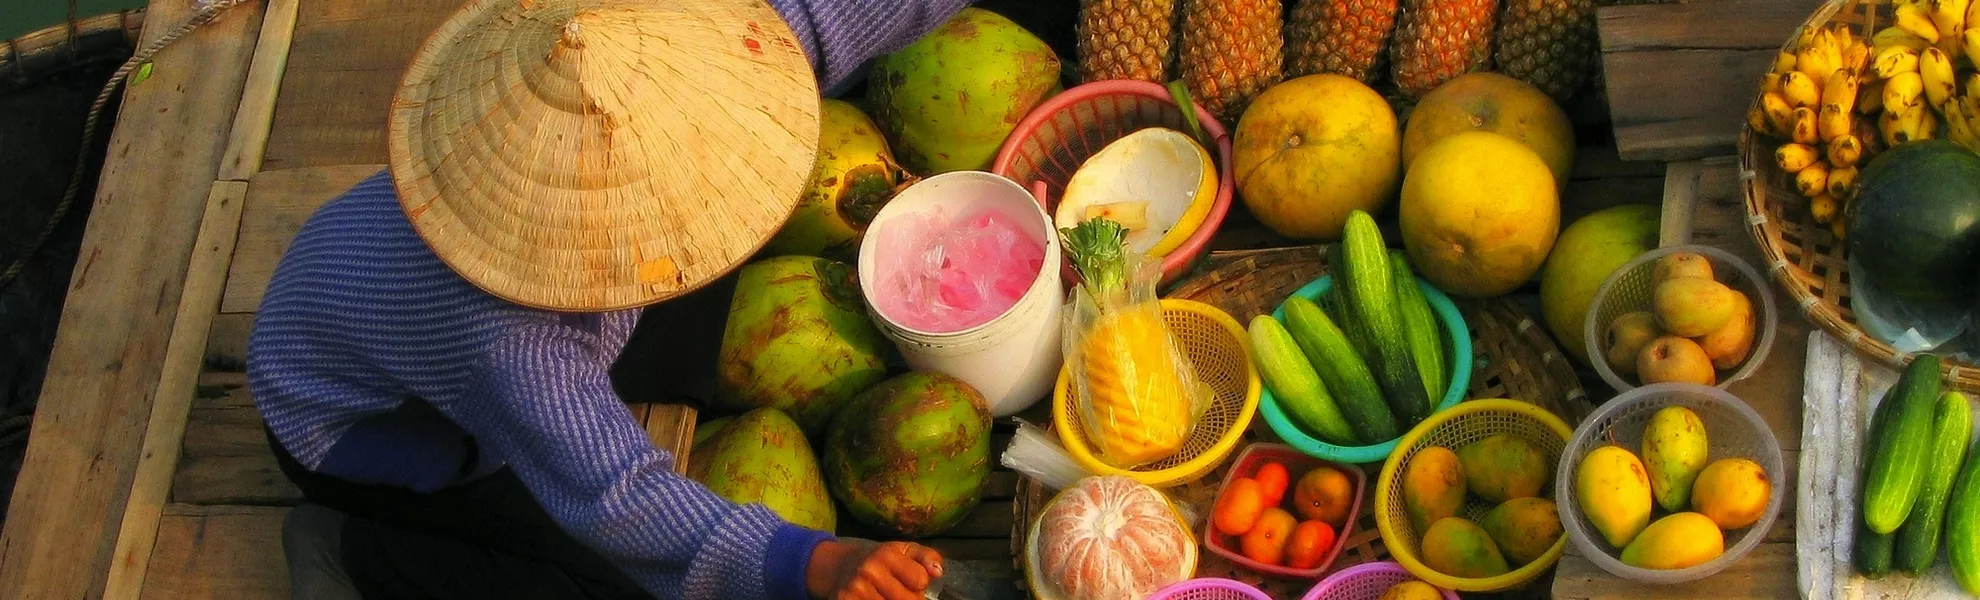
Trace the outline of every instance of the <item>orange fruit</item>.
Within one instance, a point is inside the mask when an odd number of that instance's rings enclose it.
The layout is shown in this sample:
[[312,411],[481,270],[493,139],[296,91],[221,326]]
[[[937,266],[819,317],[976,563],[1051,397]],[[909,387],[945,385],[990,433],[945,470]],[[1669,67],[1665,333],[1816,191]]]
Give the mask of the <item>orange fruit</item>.
[[1240,477],[1232,481],[1221,494],[1213,507],[1212,514],[1213,524],[1217,530],[1227,535],[1237,536],[1245,534],[1254,528],[1266,506],[1262,489],[1258,482],[1250,478]]
[[1279,462],[1273,461],[1262,464],[1251,477],[1260,484],[1264,495],[1265,505],[1270,506],[1279,506],[1283,500],[1289,483],[1289,476],[1286,468]]
[[1354,499],[1354,484],[1349,476],[1332,467],[1320,467],[1310,471],[1301,477],[1294,490],[1295,507],[1302,518],[1321,521],[1337,527],[1344,527],[1350,517],[1349,513]]
[[1281,565],[1296,522],[1295,518],[1285,510],[1275,507],[1265,509],[1258,519],[1257,524],[1240,539],[1242,553],[1247,557],[1258,562],[1271,565]]
[[1294,530],[1287,544],[1286,555],[1286,566],[1298,569],[1309,569],[1317,567],[1333,547],[1336,540],[1336,534],[1333,528],[1325,522],[1314,520],[1300,522]]

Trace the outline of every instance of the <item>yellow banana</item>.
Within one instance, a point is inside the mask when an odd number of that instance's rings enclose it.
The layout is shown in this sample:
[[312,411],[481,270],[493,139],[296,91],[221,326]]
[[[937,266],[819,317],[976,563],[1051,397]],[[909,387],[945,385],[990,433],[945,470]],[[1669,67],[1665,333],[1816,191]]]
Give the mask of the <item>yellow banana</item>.
[[1800,107],[1793,110],[1794,124],[1790,134],[1791,139],[1798,143],[1814,145],[1821,141],[1817,119],[1817,113],[1809,107]]
[[1833,168],[1828,174],[1827,189],[1827,194],[1837,199],[1845,199],[1853,197],[1855,192],[1855,183],[1859,174],[1859,170],[1853,166]]
[[1853,72],[1864,72],[1873,53],[1867,41],[1860,38],[1854,38],[1844,51],[1842,68]]
[[1980,65],[1980,29],[1969,29],[1962,33],[1962,46],[1966,57],[1971,61]]
[[1823,107],[1817,116],[1818,133],[1822,141],[1832,141],[1837,138],[1850,133],[1853,129],[1852,114],[1837,104],[1828,104]]
[[1785,171],[1791,173],[1797,173],[1818,162],[1821,158],[1818,153],[1812,146],[1795,143],[1787,143],[1777,148],[1775,155],[1777,164]]
[[1797,190],[1804,196],[1811,198],[1825,193],[1827,189],[1828,175],[1829,169],[1825,163],[1818,161],[1810,165],[1806,168],[1796,173],[1795,182]]
[[1858,157],[1855,163],[1859,164],[1885,150],[1889,145],[1885,143],[1881,125],[1881,112],[1878,119],[1869,118],[1857,119],[1856,124],[1856,131],[1852,134],[1858,144],[1857,153]]
[[1969,7],[1969,0],[1933,0],[1930,4],[1930,15],[1942,39],[1959,37],[1964,30],[1965,16]]
[[1889,79],[1908,72],[1916,72],[1919,67],[1919,52],[1903,46],[1893,46],[1881,51],[1874,57],[1872,67],[1874,71],[1880,78]]
[[1761,108],[1766,114],[1773,126],[1773,130],[1779,135],[1785,136],[1790,134],[1793,126],[1793,107],[1779,94],[1769,93],[1763,95],[1761,99]]
[[1885,111],[1879,115],[1878,127],[1880,134],[1879,138],[1886,147],[1899,145],[1902,126],[1900,119],[1904,113],[1900,112]]
[[1915,51],[1921,51],[1925,48],[1931,46],[1930,42],[1909,33],[1900,28],[1892,26],[1879,31],[1872,37],[1871,42],[1873,53],[1877,53],[1894,46],[1900,46],[1907,47]]
[[1928,14],[1926,8],[1915,4],[1903,4],[1895,7],[1894,14],[1894,25],[1904,31],[1924,40],[1928,43],[1936,43],[1940,38],[1940,34],[1936,25]]
[[1832,232],[1838,240],[1846,239],[1847,225],[1847,219],[1837,218],[1830,223]]
[[1816,33],[1812,41],[1797,52],[1796,70],[1807,75],[1817,82],[1825,81],[1829,75],[1841,67],[1842,55],[1840,49],[1836,47],[1832,32],[1825,28]]
[[1857,76],[1853,72],[1846,70],[1837,70],[1826,82],[1823,89],[1821,102],[1826,106],[1831,104],[1840,105],[1842,113],[1847,113],[1854,109],[1860,84]]
[[1836,198],[1823,194],[1812,197],[1810,203],[1810,210],[1817,223],[1827,224],[1832,221],[1840,208],[1840,204]]
[[1916,72],[1906,72],[1891,78],[1885,83],[1882,99],[1882,104],[1885,112],[1901,114],[1913,107],[1920,105],[1924,90],[1922,75]]
[[1936,137],[1937,129],[1937,121],[1932,110],[1928,106],[1918,105],[1910,108],[1898,118],[1900,130],[1897,139],[1899,143],[1910,141],[1932,139]]
[[1783,97],[1794,107],[1806,107],[1818,105],[1822,100],[1821,85],[1814,80],[1807,74],[1798,71],[1787,73],[1781,77],[1780,86]]
[[1970,0],[1967,4],[1964,22],[1969,23],[1980,23],[1980,2],[1972,2]]
[[1772,127],[1772,123],[1762,108],[1756,106],[1749,109],[1747,116],[1747,125],[1755,132],[1762,135],[1776,135]]
[[1946,138],[1962,145],[1968,145],[1973,138],[1969,117],[1964,112],[1961,101],[1950,101],[1943,106],[1943,117]]
[[1764,75],[1760,87],[1761,94],[1770,93],[1777,93],[1781,91],[1781,80],[1785,77],[1781,74],[1777,73],[1769,73]]
[[1886,84],[1885,80],[1879,79],[1872,81],[1865,81],[1859,86],[1857,99],[1854,104],[1856,112],[1866,116],[1873,115],[1882,109],[1882,95]]
[[1778,54],[1772,70],[1773,73],[1780,74],[1795,70],[1797,59],[1797,53],[1784,51]]
[[1929,48],[1921,55],[1920,70],[1925,95],[1934,107],[1943,107],[1949,98],[1954,97],[1957,87],[1954,69],[1951,57],[1937,48]]
[[1853,167],[1859,163],[1863,148],[1859,138],[1853,133],[1840,136],[1828,143],[1826,147],[1826,158],[1834,167]]

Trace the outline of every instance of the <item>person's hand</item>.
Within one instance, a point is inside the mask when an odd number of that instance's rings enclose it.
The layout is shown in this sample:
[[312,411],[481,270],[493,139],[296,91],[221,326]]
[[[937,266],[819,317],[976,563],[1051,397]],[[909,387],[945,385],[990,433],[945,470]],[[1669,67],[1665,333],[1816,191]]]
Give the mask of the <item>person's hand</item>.
[[923,600],[930,580],[942,574],[942,558],[935,550],[915,544],[902,542],[890,542],[879,544],[858,544],[839,541],[825,541],[814,550],[806,572],[807,590],[812,597],[828,600]]

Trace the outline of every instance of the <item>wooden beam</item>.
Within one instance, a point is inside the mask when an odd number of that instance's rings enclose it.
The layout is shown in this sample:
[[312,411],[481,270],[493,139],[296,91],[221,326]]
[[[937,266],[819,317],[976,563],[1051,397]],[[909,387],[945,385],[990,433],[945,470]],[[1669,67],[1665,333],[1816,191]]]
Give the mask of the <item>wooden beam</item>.
[[1756,96],[1759,81],[1786,40],[1825,0],[1718,0],[1706,2],[1603,7],[1597,11],[1606,90],[1619,153],[1624,160],[1682,160],[1733,153],[1746,110]]
[[[150,77],[126,88],[51,356],[27,451],[0,540],[0,598],[92,598],[103,592],[134,480],[173,328],[177,325],[182,290],[246,77],[264,10],[258,2],[238,6],[154,56]],[[146,14],[145,42],[178,28],[190,14],[191,2],[153,1]]]
[[230,267],[221,308],[222,313],[251,313],[257,309],[276,266],[304,223],[319,207],[359,182],[385,168],[381,163],[262,171],[254,176],[240,226],[238,249]]
[[142,599],[179,600],[280,600],[290,598],[289,579],[281,538],[282,523],[289,509],[282,507],[205,506],[169,504],[159,525],[156,559],[143,591]]
[[103,595],[107,599],[137,599],[143,590],[162,511],[171,491],[183,441],[196,382],[203,367],[208,334],[219,309],[236,243],[248,189],[247,179],[259,166],[300,0],[271,0],[265,7],[265,14],[221,160],[196,238],[195,249],[185,275],[177,312],[153,396],[154,400]]

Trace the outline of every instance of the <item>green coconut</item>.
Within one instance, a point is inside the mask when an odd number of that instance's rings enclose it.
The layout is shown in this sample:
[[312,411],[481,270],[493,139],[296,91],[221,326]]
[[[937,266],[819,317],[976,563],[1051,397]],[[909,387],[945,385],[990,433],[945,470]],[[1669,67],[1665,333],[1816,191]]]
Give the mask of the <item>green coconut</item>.
[[800,526],[827,532],[835,532],[837,515],[826,489],[813,449],[794,420],[777,409],[757,409],[721,424],[711,436],[698,438],[690,453],[688,477],[708,487],[713,493],[740,504],[760,503],[783,519]]
[[758,408],[776,408],[788,413],[809,436],[819,437],[841,404],[886,378],[886,365],[895,349],[868,317],[852,266],[817,257],[781,256],[746,264],[740,270],[719,354],[716,408],[738,413]]
[[979,8],[966,8],[935,30],[910,45],[877,60],[868,81],[868,99],[876,120],[903,166],[922,176],[960,170],[988,170],[999,148],[1027,113],[1046,99],[1062,90],[1060,60],[1045,42],[1006,17]]
[[965,382],[938,372],[916,371],[891,379],[858,396],[834,421],[825,445],[824,468],[830,492],[860,522],[907,537],[921,537],[941,533],[962,520],[978,503],[990,466],[990,414],[985,397]]

